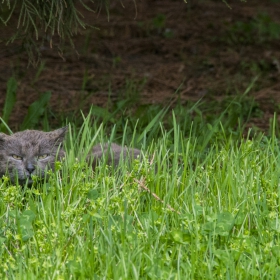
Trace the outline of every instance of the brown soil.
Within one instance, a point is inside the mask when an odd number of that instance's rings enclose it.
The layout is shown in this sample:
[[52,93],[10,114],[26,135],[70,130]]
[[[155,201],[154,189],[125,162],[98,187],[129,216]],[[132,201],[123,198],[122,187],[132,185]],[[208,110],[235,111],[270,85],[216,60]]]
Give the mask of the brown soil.
[[[6,46],[2,41],[0,55],[1,59],[0,66],[1,75],[0,80],[0,109],[4,104],[7,80],[12,76],[16,77],[19,83],[17,94],[17,102],[9,124],[12,129],[17,129],[27,111],[28,106],[43,92],[51,90],[52,94],[50,106],[53,113],[66,112],[72,113],[79,104],[83,104],[81,109],[87,109],[90,104],[105,106],[109,97],[108,92],[111,88],[110,99],[118,99],[129,80],[138,88],[142,103],[161,104],[166,105],[180,96],[182,102],[198,100],[202,98],[206,100],[221,100],[226,97],[238,93],[243,93],[253,79],[259,77],[249,94],[255,98],[263,112],[262,117],[254,119],[250,122],[266,130],[274,111],[279,111],[280,97],[280,24],[280,2],[253,0],[249,0],[245,3],[240,1],[228,1],[230,8],[220,0],[207,1],[189,0],[187,4],[182,0],[147,0],[137,1],[137,11],[131,1],[120,1],[112,1],[110,8],[110,22],[104,10],[97,14],[86,13],[85,20],[100,29],[88,29],[75,36],[74,40],[78,54],[69,47],[63,54],[63,58],[53,49],[46,45],[42,49],[43,69],[38,78],[34,79],[39,68],[28,67],[28,56],[14,43]],[[13,24],[7,28],[13,28]],[[180,95],[176,94],[177,89]]]

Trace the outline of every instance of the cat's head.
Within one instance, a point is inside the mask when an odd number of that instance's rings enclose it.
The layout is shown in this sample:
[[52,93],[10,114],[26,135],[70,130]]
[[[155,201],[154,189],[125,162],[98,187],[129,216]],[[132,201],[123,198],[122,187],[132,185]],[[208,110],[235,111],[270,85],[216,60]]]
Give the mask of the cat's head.
[[64,156],[64,152],[62,145],[65,135],[67,131],[67,127],[64,127],[50,132],[46,132],[34,130],[27,130],[9,135],[0,132],[0,176],[8,175],[11,181],[16,182],[17,178],[19,182],[23,184],[28,180],[28,184],[32,184],[32,174],[44,179],[46,170],[51,169],[53,170],[55,161],[60,159]]

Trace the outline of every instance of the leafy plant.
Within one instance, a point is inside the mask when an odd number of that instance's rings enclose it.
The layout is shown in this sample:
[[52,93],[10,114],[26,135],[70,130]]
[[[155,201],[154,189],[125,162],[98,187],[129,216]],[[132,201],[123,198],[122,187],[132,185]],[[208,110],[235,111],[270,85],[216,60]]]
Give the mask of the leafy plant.
[[[81,116],[83,121],[81,125],[70,124],[68,138],[65,144],[66,155],[64,161],[55,163],[56,172],[48,172],[49,180],[35,183],[31,188],[11,184],[5,175],[0,183],[0,278],[29,279],[89,279],[93,278],[116,279],[226,279],[276,279],[280,276],[279,251],[280,228],[279,223],[279,146],[276,114],[272,121],[270,135],[258,134],[244,134],[244,124],[252,115],[252,105],[247,94],[253,86],[254,80],[242,95],[221,102],[219,107],[199,102],[192,104],[174,104],[173,110],[156,106],[137,108],[136,112],[126,114],[120,104],[115,104],[114,110],[93,107],[88,113]],[[85,159],[96,142],[117,142],[131,147],[135,146],[142,149],[142,157],[137,159],[130,165],[123,163],[117,168],[109,167],[102,158],[94,171]]]
[[32,127],[36,124],[38,123],[39,119],[44,113],[47,105],[49,101],[51,96],[51,92],[46,92],[40,96],[39,99],[34,102],[29,106],[27,115],[26,115],[20,128],[23,130]]
[[253,19],[247,22],[239,21],[235,23],[228,27],[227,32],[227,38],[228,42],[236,44],[236,43],[243,44],[259,43],[260,44],[266,41],[269,41],[277,39],[280,37],[280,25],[278,22],[274,22],[268,14],[264,13],[260,13]]
[[[22,130],[34,127],[36,125],[37,125],[42,116],[44,116],[44,128],[48,127],[48,121],[46,118],[46,106],[47,106],[51,96],[51,92],[45,92],[34,102],[28,107],[28,111],[26,115],[23,120],[22,124],[20,125],[20,129]],[[14,108],[16,102],[16,98],[17,82],[14,78],[10,78],[7,84],[7,88],[6,97],[4,105],[2,117],[0,117],[1,122],[0,127],[0,132],[8,132],[11,134],[12,132],[8,125],[10,116]]]
[[[182,106],[174,111],[171,118],[161,113],[162,118],[151,116],[151,124],[138,120],[139,127],[147,127],[153,138],[140,137],[138,145],[145,147],[142,151],[143,158],[135,160],[131,166],[123,164],[117,170],[105,165],[102,159],[94,172],[85,161],[86,154],[95,142],[119,141],[129,143],[126,132],[133,130],[136,136],[138,127],[132,122],[127,123],[120,140],[114,131],[122,124],[118,123],[107,135],[106,124],[100,125],[92,121],[93,110],[85,117],[81,127],[70,126],[65,161],[56,163],[56,172],[49,172],[49,181],[40,183],[29,188],[11,185],[5,176],[0,184],[0,228],[1,260],[0,273],[1,277],[28,279],[68,278],[85,279],[97,278],[116,279],[122,278],[129,279],[149,278],[168,279],[237,279],[276,279],[279,275],[279,207],[278,186],[279,147],[275,132],[276,117],[272,123],[271,136],[255,135],[250,140],[243,136],[242,126],[237,127],[235,132],[231,131],[232,123],[224,121],[234,112],[228,107],[217,120],[204,118],[200,110],[203,103],[187,108],[198,113],[197,118],[186,117],[186,123],[177,120],[187,115]],[[162,111],[157,110],[156,116]]]
[[2,116],[2,120],[1,118],[2,123],[0,126],[0,131],[5,132],[9,130],[8,126],[7,125],[8,122],[16,101],[16,97],[17,83],[15,79],[13,77],[9,79],[7,83],[7,88],[5,101]]

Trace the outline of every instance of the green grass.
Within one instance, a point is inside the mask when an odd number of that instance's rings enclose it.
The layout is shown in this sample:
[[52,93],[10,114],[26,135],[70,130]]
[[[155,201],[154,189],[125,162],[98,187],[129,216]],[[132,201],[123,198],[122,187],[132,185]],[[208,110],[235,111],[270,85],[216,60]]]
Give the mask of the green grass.
[[[124,121],[119,121],[118,114],[108,117],[106,122],[96,119],[93,110],[83,118],[83,125],[78,129],[76,125],[71,125],[66,145],[67,157],[64,162],[56,164],[57,172],[50,174],[49,182],[39,183],[31,188],[12,186],[5,177],[0,186],[0,279],[7,279],[243,279],[278,279],[280,275],[279,220],[279,150],[275,120],[271,122],[271,135],[254,134],[244,135],[243,124],[253,111],[244,97],[227,102],[225,111],[215,115],[209,104],[177,105],[171,113],[156,107],[149,107]],[[144,156],[142,161],[136,160],[131,167],[124,164],[116,170],[106,166],[102,160],[94,173],[85,161],[85,156],[94,143],[107,140],[141,148]],[[113,126],[113,118],[118,119]]]
[[245,22],[243,21],[238,21],[228,26],[227,31],[225,36],[222,36],[222,41],[231,45],[233,44],[244,45],[253,44],[258,45],[266,43],[267,44],[274,40],[278,40],[280,35],[280,28],[279,30],[280,25],[277,21],[276,23],[271,16],[264,12],[260,12],[257,16]]

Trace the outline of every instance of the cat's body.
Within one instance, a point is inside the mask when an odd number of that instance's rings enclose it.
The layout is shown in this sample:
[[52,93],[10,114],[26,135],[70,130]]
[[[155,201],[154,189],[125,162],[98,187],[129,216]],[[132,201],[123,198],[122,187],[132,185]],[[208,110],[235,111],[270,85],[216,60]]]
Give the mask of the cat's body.
[[[65,153],[62,146],[67,129],[68,128],[61,128],[50,132],[46,132],[34,130],[27,130],[10,135],[0,133],[0,178],[4,175],[8,175],[11,181],[14,182],[19,181],[19,183],[24,184],[27,180],[29,185],[33,183],[32,176],[35,175],[43,179],[47,170],[50,169],[54,170],[54,164],[56,160],[60,160],[64,157]],[[140,155],[140,150],[120,146],[114,143],[109,144],[99,144],[93,147],[92,152],[88,157],[88,161],[92,162],[93,169],[97,165],[100,159],[104,157],[109,165],[115,166],[119,164],[120,160],[129,158],[132,159]]]
[[141,151],[137,149],[133,148],[129,148],[120,146],[114,143],[106,144],[108,143],[104,144],[97,144],[97,145],[93,147],[91,156],[90,154],[88,158],[93,158],[92,164],[93,168],[95,168],[99,161],[104,157],[106,161],[106,163],[113,166],[117,166],[122,159],[124,160],[128,159],[129,160],[136,158],[141,155]]

